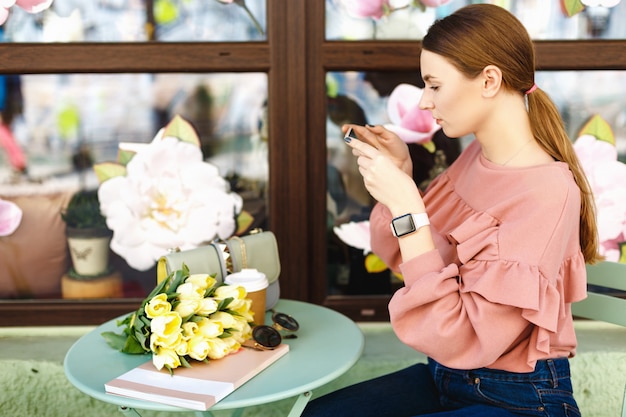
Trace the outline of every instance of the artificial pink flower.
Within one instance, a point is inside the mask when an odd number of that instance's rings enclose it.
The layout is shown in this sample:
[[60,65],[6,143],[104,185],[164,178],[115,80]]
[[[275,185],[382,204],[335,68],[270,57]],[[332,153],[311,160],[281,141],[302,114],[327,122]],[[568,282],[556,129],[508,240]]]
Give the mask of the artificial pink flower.
[[441,128],[436,123],[429,111],[419,109],[419,102],[422,96],[423,90],[410,84],[399,84],[392,92],[388,98],[387,109],[388,116],[391,123],[384,126],[394,132],[406,143],[418,143],[423,144],[431,141],[433,135]]
[[594,195],[597,212],[597,221],[600,244],[600,253],[605,256],[607,260],[617,262],[620,258],[620,249],[619,244],[626,241],[626,165],[617,160],[617,151],[614,145],[604,141],[598,140],[592,135],[582,135],[575,141],[574,148],[592,189]]
[[358,222],[351,222],[342,224],[333,228],[334,232],[343,242],[352,247],[363,250],[363,255],[366,255],[372,252],[370,242],[370,225],[369,221],[362,221]]
[[0,236],[9,236],[17,229],[21,222],[22,216],[22,211],[15,203],[0,199]]
[[54,0],[0,0],[0,26],[5,22],[9,15],[9,8],[16,5],[23,9],[29,13],[38,13],[50,7],[50,6]]
[[5,22],[8,17],[9,13],[8,9],[0,4],[0,25],[1,25]]
[[436,7],[444,5],[450,2],[452,0],[420,0],[420,1],[424,6],[429,7]]
[[391,0],[343,0],[342,3],[349,15],[360,18],[372,18],[377,20],[387,14],[391,8],[389,2]]
[[54,0],[16,0],[15,4],[29,13],[38,13],[49,8]]

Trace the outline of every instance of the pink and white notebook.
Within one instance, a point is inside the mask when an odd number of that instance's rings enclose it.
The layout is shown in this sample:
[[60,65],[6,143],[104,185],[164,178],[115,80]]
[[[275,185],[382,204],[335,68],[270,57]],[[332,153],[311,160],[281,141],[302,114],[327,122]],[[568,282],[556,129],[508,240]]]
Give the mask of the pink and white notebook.
[[151,360],[121,375],[105,384],[105,391],[110,394],[202,411],[207,410],[219,401],[286,354],[289,350],[289,345],[281,344],[277,349],[264,351],[243,348],[239,351],[218,360],[213,360],[208,363],[193,363],[191,368],[180,367],[175,369],[173,376],[166,370],[157,371]]

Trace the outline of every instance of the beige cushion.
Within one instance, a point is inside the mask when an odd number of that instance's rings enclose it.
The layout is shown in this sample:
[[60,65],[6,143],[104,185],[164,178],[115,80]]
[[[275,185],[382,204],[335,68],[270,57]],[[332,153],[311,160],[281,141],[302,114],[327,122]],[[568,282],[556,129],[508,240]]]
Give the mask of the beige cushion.
[[23,211],[22,221],[16,231],[10,236],[0,237],[0,298],[61,297],[61,277],[69,269],[69,260],[65,235],[65,225],[60,216],[60,212],[70,199],[73,192],[66,191],[52,193],[18,196],[0,196],[4,199],[16,203]]

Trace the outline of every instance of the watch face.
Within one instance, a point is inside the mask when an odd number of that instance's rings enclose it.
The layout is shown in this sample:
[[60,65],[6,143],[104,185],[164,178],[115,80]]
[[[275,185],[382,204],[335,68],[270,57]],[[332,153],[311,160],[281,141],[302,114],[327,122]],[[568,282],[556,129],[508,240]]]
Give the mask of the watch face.
[[413,221],[412,217],[409,213],[400,217],[394,219],[392,223],[395,234],[399,237],[412,232],[416,230]]

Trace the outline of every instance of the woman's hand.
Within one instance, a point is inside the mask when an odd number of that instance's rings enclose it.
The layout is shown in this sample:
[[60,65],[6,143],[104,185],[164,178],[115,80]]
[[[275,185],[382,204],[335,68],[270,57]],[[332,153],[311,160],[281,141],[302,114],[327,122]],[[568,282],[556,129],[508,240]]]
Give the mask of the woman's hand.
[[[383,151],[377,149],[374,145],[360,140],[354,139],[346,144],[352,148],[352,152],[357,158],[358,167],[366,188],[373,198],[388,208],[395,217],[407,213],[417,213],[426,211],[418,189],[411,175],[398,166],[398,159],[392,159],[387,148],[383,147]],[[365,137],[365,135],[360,135],[358,131],[359,137]],[[398,148],[392,147],[396,151]]]
[[344,135],[351,127],[360,140],[367,143],[375,148],[382,154],[388,157],[397,167],[410,176],[413,174],[413,168],[407,144],[400,139],[396,134],[386,129],[382,125],[370,126],[362,126],[349,124],[342,127]]

